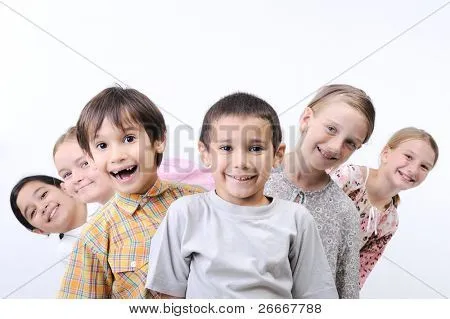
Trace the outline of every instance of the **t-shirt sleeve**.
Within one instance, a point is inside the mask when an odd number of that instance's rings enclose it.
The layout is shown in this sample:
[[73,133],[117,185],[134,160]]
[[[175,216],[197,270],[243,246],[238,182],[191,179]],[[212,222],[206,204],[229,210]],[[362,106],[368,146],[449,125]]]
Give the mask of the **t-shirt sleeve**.
[[293,280],[292,297],[298,299],[315,299],[338,298],[336,287],[334,281],[322,244],[317,228],[312,216],[308,213],[304,213],[297,218],[297,235],[290,250],[289,258],[293,275]]
[[366,168],[349,164],[351,165],[343,165],[336,169],[330,172],[330,176],[336,183],[347,195],[353,191],[359,188],[364,183],[365,179]]
[[149,269],[146,284],[146,288],[152,291],[172,296],[181,298],[185,297],[190,266],[190,257],[184,257],[182,253],[182,239],[186,222],[186,208],[178,202],[174,202],[169,208],[166,216],[163,220],[151,241],[149,260]]

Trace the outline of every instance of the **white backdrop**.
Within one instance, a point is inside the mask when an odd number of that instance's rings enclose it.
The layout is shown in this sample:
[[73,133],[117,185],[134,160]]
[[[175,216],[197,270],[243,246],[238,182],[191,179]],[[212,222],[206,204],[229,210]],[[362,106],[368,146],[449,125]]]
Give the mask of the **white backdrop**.
[[[355,0],[327,1],[132,1],[8,1],[0,1],[0,102],[2,113],[0,120],[1,165],[4,169],[0,190],[0,297],[53,297],[58,285],[58,266],[46,272],[19,290],[15,291],[56,261],[54,241],[28,232],[15,219],[9,207],[9,192],[16,181],[25,175],[39,173],[56,175],[51,154],[53,145],[58,136],[73,124],[85,103],[101,90],[116,83],[124,83],[145,93],[162,109],[171,133],[166,157],[188,157],[195,145],[204,112],[220,97],[238,90],[253,93],[267,100],[275,107],[286,130],[285,140],[291,150],[297,135],[292,129],[309,98],[295,105],[322,85],[329,83],[347,83],[364,89],[373,99],[377,112],[377,122],[372,140],[351,158],[350,162],[376,166],[379,151],[394,130],[412,125],[427,129],[437,139],[441,152],[439,162],[421,187],[403,193],[400,209],[400,227],[362,292],[364,298],[442,298],[450,296],[450,242],[448,235],[450,216],[446,200],[450,175],[449,122],[444,113],[449,107],[450,6],[443,0],[359,1]],[[176,139],[175,129],[185,122],[193,127],[194,138],[189,138],[186,130]]]

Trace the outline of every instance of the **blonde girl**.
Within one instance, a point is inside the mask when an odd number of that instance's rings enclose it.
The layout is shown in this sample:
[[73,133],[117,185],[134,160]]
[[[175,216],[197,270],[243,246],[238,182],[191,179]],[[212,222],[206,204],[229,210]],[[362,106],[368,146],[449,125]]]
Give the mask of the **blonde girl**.
[[273,170],[265,189],[266,195],[278,197],[305,205],[316,220],[323,244],[335,281],[340,298],[359,298],[359,262],[358,235],[359,229],[357,212],[353,204],[337,184],[332,181],[326,170],[344,163],[354,152],[367,142],[373,132],[375,120],[375,111],[370,97],[363,91],[349,85],[329,85],[320,89],[317,94],[306,108],[300,118],[299,124],[301,136],[295,150],[287,154],[281,166]]
[[397,209],[400,202],[399,192],[419,186],[426,178],[428,174],[437,162],[439,151],[437,144],[431,135],[425,131],[414,127],[406,127],[394,133],[382,150],[380,157],[380,165],[378,169],[369,168],[364,166],[350,165],[343,165],[332,173],[332,177],[343,190],[352,200],[356,206],[360,217],[360,288],[364,285],[365,281],[384,251],[387,244],[398,228],[398,216]]

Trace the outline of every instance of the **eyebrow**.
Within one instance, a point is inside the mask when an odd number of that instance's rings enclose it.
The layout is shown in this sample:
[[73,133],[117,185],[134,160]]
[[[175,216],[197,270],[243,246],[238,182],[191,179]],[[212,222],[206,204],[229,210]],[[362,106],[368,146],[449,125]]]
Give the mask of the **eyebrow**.
[[[139,133],[140,129],[141,128],[130,126],[126,127],[124,127],[122,131],[124,134],[125,132],[125,134],[130,132],[131,131],[138,131]],[[94,137],[93,140],[97,139],[101,136],[97,132]]]

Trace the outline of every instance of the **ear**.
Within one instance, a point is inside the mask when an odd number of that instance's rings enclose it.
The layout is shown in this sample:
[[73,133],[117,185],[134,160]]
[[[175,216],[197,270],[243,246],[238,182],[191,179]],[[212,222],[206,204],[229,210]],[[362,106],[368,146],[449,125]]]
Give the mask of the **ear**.
[[211,168],[212,163],[211,160],[211,156],[206,146],[203,142],[199,141],[198,144],[198,149],[200,154],[201,160],[203,164],[206,168]]
[[380,160],[382,164],[386,164],[390,153],[391,153],[391,148],[387,146],[385,146],[382,151],[380,155]]
[[303,112],[299,120],[300,133],[302,133],[306,132],[310,120],[314,117],[314,113],[312,109],[310,107],[306,107]]
[[166,145],[166,140],[165,137],[163,141],[155,141],[154,145],[155,149],[156,152],[162,154],[164,152]]
[[35,228],[31,231],[34,233],[41,235],[48,235],[47,233],[37,228]]
[[284,156],[286,148],[286,147],[285,143],[281,143],[275,153],[275,157],[273,165],[274,168],[279,166],[282,163]]

